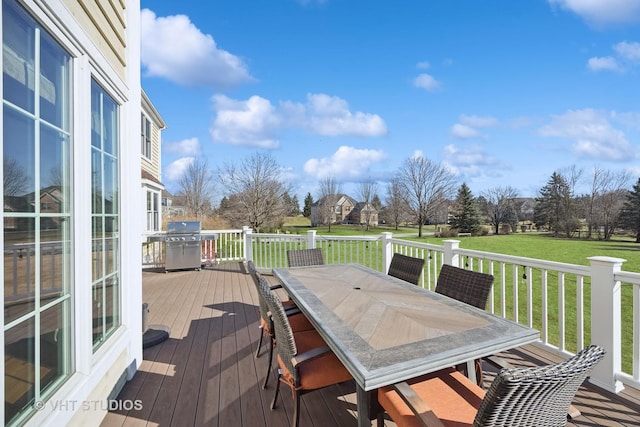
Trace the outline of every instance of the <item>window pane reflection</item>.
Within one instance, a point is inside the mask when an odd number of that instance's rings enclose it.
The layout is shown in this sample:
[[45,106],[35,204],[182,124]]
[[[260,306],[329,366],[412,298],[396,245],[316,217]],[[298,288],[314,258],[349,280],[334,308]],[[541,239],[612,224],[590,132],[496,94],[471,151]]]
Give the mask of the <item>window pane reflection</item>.
[[3,129],[3,164],[4,212],[34,212],[33,196],[35,189],[34,183],[35,175],[35,142],[34,121],[29,117],[22,115],[11,109],[5,107],[3,115],[4,124]]
[[65,354],[65,349],[70,338],[70,328],[68,322],[65,322],[65,312],[68,312],[69,301],[65,300],[44,311],[41,316],[40,337],[40,363],[41,389],[44,394],[50,385],[52,385],[55,379],[61,376],[69,373],[69,361]]
[[41,278],[40,282],[41,290],[41,305],[47,304],[51,300],[56,298],[69,291],[70,283],[70,274],[68,270],[70,265],[71,247],[69,228],[67,224],[68,219],[59,217],[43,217],[41,221]]
[[[9,329],[5,333],[5,424],[19,413],[28,408],[35,398],[35,380],[36,376],[35,353],[35,334],[34,319],[33,317]],[[48,373],[45,369],[41,369],[41,375]]]
[[4,255],[4,302],[5,324],[15,320],[35,309],[35,273],[36,267],[35,244],[35,220],[31,218],[19,218],[5,217],[4,224],[4,238],[5,242]]

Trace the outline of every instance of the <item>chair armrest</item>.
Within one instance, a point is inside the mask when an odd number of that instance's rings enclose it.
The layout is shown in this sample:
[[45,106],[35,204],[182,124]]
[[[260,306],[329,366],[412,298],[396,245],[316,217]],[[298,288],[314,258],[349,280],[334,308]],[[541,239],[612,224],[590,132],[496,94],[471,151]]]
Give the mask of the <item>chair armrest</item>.
[[444,425],[440,419],[436,416],[426,402],[418,395],[412,389],[407,382],[403,382],[392,385],[393,387],[398,394],[409,407],[424,427],[444,427]]
[[301,364],[310,361],[327,353],[331,351],[327,345],[323,346],[317,347],[303,353],[298,354],[291,359],[294,368]]
[[296,314],[300,314],[301,312],[301,311],[297,306],[293,306],[291,307],[285,308],[285,313],[287,316],[291,316]]

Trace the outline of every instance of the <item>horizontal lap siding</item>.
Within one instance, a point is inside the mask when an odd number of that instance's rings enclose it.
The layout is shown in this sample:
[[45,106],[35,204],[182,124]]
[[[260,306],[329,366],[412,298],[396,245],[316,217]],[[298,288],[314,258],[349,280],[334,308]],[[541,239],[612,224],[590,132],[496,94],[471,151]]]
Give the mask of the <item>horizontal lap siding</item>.
[[65,5],[84,29],[95,45],[117,72],[120,78],[125,80],[126,56],[126,41],[125,2],[121,0],[64,0]]

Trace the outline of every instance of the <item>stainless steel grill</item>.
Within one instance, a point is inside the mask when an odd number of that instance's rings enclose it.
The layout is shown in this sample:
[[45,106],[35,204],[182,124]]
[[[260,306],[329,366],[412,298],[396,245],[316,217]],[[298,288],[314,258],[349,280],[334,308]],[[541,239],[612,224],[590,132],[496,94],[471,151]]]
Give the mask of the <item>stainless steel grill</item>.
[[165,242],[166,246],[165,263],[165,270],[194,269],[200,270],[201,266],[201,221],[174,221],[168,223],[167,226]]

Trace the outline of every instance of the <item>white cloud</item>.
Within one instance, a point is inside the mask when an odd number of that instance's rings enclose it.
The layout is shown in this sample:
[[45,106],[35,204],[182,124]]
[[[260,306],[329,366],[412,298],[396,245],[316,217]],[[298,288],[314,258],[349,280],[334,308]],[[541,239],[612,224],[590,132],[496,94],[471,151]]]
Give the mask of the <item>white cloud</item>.
[[272,149],[279,147],[279,142],[275,136],[281,124],[281,117],[269,100],[258,96],[253,96],[245,101],[237,101],[222,95],[216,95],[212,98],[217,114],[210,129],[210,133],[214,141],[227,143],[233,145],[246,146]]
[[162,146],[163,150],[167,151],[168,153],[172,153],[184,156],[194,156],[200,154],[200,146],[198,138],[189,138],[181,141],[175,142],[163,142]]
[[161,77],[182,85],[193,86],[205,86],[220,89],[231,88],[243,83],[255,81],[250,75],[244,62],[238,57],[222,49],[218,48],[215,41],[211,35],[202,33],[190,20],[187,15],[176,15],[164,17],[157,17],[154,12],[144,8],[141,12],[141,62],[146,75]]
[[557,6],[563,9],[571,11],[582,17],[589,25],[596,27],[602,27],[607,25],[625,23],[632,23],[640,21],[640,2],[637,0],[548,0],[549,4],[553,6]]
[[413,81],[413,83],[416,87],[424,89],[430,92],[436,91],[442,87],[441,83],[432,76],[426,73],[420,73]]
[[562,115],[554,116],[549,124],[541,128],[539,132],[542,136],[566,138],[574,141],[572,148],[577,155],[601,160],[622,161],[632,159],[636,157],[634,149],[627,140],[624,133],[612,126],[606,113],[591,109],[572,110]]
[[640,43],[636,42],[628,42],[624,41],[616,44],[613,48],[619,57],[628,62],[634,64],[640,64]]
[[474,115],[469,116],[467,115],[460,115],[459,122],[453,125],[450,131],[451,135],[460,139],[465,139],[485,137],[478,129],[497,127],[501,124],[496,118],[488,116],[489,117],[482,117]]
[[588,60],[587,66],[590,70],[595,71],[607,70],[612,71],[623,71],[623,69],[615,58],[608,56],[606,57],[593,57]]
[[613,50],[616,56],[598,57],[593,57],[588,60],[587,67],[594,71],[608,70],[612,71],[625,72],[629,68],[640,65],[640,43],[636,42],[629,42],[623,41],[613,46]]
[[384,121],[379,115],[360,112],[351,112],[348,103],[341,98],[324,94],[308,94],[306,104],[287,102],[282,103],[284,115],[289,117],[288,123],[293,127],[299,127],[311,133],[327,136],[338,136],[343,135],[368,137],[385,135],[388,131]]
[[416,68],[421,69],[429,69],[430,67],[430,63],[426,61],[421,61],[416,64]]
[[364,149],[357,149],[353,147],[345,146],[341,146],[334,154],[329,157],[318,159],[309,159],[304,165],[303,170],[308,174],[320,179],[327,177],[335,177],[341,180],[356,180],[367,176],[370,165],[386,160],[387,154],[380,150]]
[[481,133],[476,129],[470,126],[458,123],[457,123],[452,126],[450,131],[451,135],[455,137],[455,138],[464,139],[477,138],[481,136]]
[[486,154],[484,148],[478,145],[470,145],[462,148],[452,144],[443,147],[443,164],[452,172],[456,175],[466,178],[475,178],[489,174],[496,175],[499,169],[505,169],[496,160]]
[[194,157],[184,157],[176,160],[166,167],[163,176],[166,180],[171,181],[176,181],[180,179],[184,172],[195,159]]
[[493,117],[481,117],[474,115],[470,116],[464,115],[460,115],[460,123],[477,128],[484,128],[495,127],[499,125],[499,121]]
[[286,128],[299,129],[314,134],[329,136],[344,136],[376,137],[387,134],[387,128],[383,119],[375,114],[351,111],[347,102],[338,97],[321,94],[308,94],[306,104],[289,101],[282,101],[279,106],[275,106],[267,99],[255,95],[245,101],[235,100],[222,95],[217,95],[212,98],[217,114],[210,128],[210,133],[214,141],[238,145],[272,149],[279,147],[278,134]]

